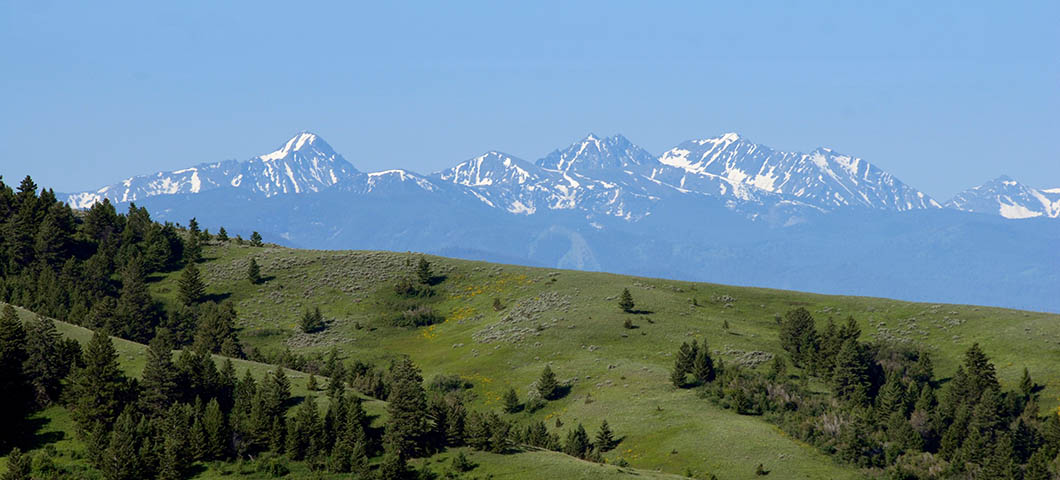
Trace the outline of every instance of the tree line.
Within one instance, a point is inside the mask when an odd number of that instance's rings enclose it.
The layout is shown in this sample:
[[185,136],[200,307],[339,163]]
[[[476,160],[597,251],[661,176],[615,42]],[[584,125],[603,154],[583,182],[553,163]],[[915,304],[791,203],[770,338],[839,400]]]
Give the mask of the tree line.
[[[678,352],[671,381],[680,387],[699,386],[700,397],[743,414],[764,416],[792,436],[824,450],[842,462],[885,473],[891,478],[972,478],[1046,480],[1054,478],[1060,459],[1060,415],[1054,411],[1040,412],[1038,387],[1024,368],[1022,380],[1014,389],[1004,390],[998,381],[995,367],[978,343],[969,347],[952,378],[936,378],[930,353],[907,344],[878,340],[864,343],[858,323],[851,317],[839,326],[830,319],[820,331],[810,311],[799,307],[778,318],[780,343],[789,361],[777,355],[765,371],[718,363],[713,372],[714,378],[696,373],[697,352],[706,348],[686,343]],[[811,378],[830,386],[830,395],[817,394],[810,387]],[[797,377],[788,373],[788,361],[803,373]],[[688,372],[695,376],[695,383],[687,383]]]

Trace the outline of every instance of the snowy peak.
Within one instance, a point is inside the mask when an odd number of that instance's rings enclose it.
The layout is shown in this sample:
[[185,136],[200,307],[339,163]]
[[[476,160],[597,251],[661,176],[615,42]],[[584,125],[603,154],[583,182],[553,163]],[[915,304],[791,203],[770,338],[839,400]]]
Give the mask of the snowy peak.
[[443,181],[468,186],[484,186],[508,184],[521,185],[539,178],[539,169],[532,164],[516,157],[497,151],[491,151],[463,162],[449,169],[434,174]]
[[1060,189],[1035,189],[1022,184],[1007,176],[1003,175],[990,181],[959,193],[946,203],[946,207],[964,211],[995,214],[1012,219],[1019,219],[1039,217],[1060,218]]
[[71,194],[66,197],[68,203],[75,208],[88,208],[106,198],[114,203],[139,201],[149,197],[161,195],[192,194],[223,188],[233,188],[248,192],[270,196],[293,193],[317,192],[356,175],[357,170],[320,137],[310,132],[301,132],[291,138],[274,151],[242,162],[230,161],[200,164],[189,168],[128,178],[122,182],[106,186],[94,191]]
[[556,150],[545,157],[538,160],[535,164],[544,169],[562,172],[582,172],[586,173],[610,170],[616,171],[629,170],[639,170],[642,166],[654,163],[654,157],[645,150],[637,146],[621,135],[617,135],[603,139],[591,133],[581,141],[574,143],[562,150]]
[[750,141],[735,133],[728,133],[718,137],[687,141],[664,153],[658,160],[664,168],[653,171],[653,177],[673,179],[678,176],[672,170],[682,171],[680,187],[684,188],[698,176],[721,179],[729,183],[737,196],[744,197],[750,190],[779,194],[825,210],[847,207],[855,207],[901,211],[940,207],[938,203],[925,194],[903,183],[896,178],[862,159],[841,154],[827,148],[818,148],[811,153],[783,152]]

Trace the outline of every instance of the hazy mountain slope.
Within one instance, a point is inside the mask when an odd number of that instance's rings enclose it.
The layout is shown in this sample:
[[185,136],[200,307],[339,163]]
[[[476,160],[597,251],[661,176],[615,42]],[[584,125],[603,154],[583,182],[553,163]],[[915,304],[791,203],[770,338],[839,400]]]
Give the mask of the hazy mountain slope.
[[1026,186],[1006,176],[1001,176],[988,182],[959,193],[946,203],[947,207],[964,211],[981,213],[996,214],[1009,219],[1018,219],[1038,217],[1046,217],[1055,218],[1060,217],[1060,188],[1040,190]]

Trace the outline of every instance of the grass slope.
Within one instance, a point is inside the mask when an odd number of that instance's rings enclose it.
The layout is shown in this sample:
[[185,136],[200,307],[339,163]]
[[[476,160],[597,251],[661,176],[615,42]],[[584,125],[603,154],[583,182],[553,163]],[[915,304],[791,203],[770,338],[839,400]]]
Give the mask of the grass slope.
[[[390,284],[413,271],[418,254],[352,251],[314,251],[229,245],[208,246],[203,269],[209,293],[236,303],[243,343],[265,349],[291,348],[297,351],[323,351],[337,346],[347,358],[386,360],[406,353],[423,368],[425,378],[444,373],[457,373],[474,382],[480,407],[498,407],[502,392],[514,386],[521,398],[547,362],[561,378],[575,381],[568,396],[533,414],[517,413],[516,419],[533,417],[564,424],[559,433],[581,421],[592,434],[604,417],[624,440],[607,460],[622,458],[639,468],[675,473],[710,472],[729,478],[751,478],[758,462],[784,478],[853,478],[861,474],[790,438],[759,418],[740,416],[697,399],[693,392],[673,390],[667,380],[675,348],[692,337],[704,341],[726,362],[752,361],[781,353],[774,316],[803,305],[821,322],[832,316],[837,322],[852,314],[861,324],[865,337],[890,338],[914,343],[933,352],[938,377],[951,375],[965,349],[979,341],[997,365],[1001,383],[1012,387],[1026,365],[1037,382],[1044,384],[1043,402],[1054,407],[1060,390],[1060,372],[1053,367],[1060,356],[1060,316],[986,307],[914,303],[863,297],[835,296],[493,264],[428,256],[437,274],[446,278],[437,288],[436,309],[446,315],[445,323],[418,329],[391,328],[382,322],[380,312]],[[304,309],[319,306],[331,323],[326,331],[308,336],[295,326]],[[156,279],[153,292],[172,302],[179,272]],[[629,287],[642,314],[623,314],[616,306],[618,293]],[[250,257],[257,259],[267,282],[251,286],[245,274]],[[491,306],[495,297],[507,308],[497,313]],[[637,329],[621,328],[625,318],[631,318]]]
[[[462,449],[469,458],[479,466],[470,473],[476,476],[491,474],[496,478],[522,478],[537,477],[544,474],[558,478],[616,478],[632,476],[647,479],[682,478],[661,473],[593,464],[553,452],[531,451],[508,455],[498,455]],[[83,457],[86,446],[75,436],[76,427],[69,410],[56,406],[36,413],[32,419],[38,428],[37,435],[42,444],[39,449],[54,449],[53,459],[57,465],[80,471],[87,477],[99,477],[98,472],[88,466]],[[140,378],[144,367],[147,345],[111,337],[122,369],[129,376]],[[254,479],[274,478],[254,470],[253,466],[236,463],[211,462],[194,478],[206,480],[236,477]],[[284,370],[291,381],[292,396],[296,398],[314,395],[322,411],[326,411],[330,401],[325,392],[312,392],[307,389],[308,375],[292,370]],[[57,329],[64,337],[74,339],[85,346],[94,334],[91,330],[61,321],[55,321]],[[237,359],[232,359],[240,378],[248,369],[257,380],[276,368],[271,365]],[[364,407],[376,426],[383,425],[386,417],[386,402],[365,398]],[[418,466],[426,466],[440,473],[446,471],[456,450],[418,461]],[[325,478],[346,479],[349,475],[318,475],[309,471],[302,462],[291,462],[291,478]],[[36,314],[16,306],[16,310],[23,321],[30,321]],[[214,359],[219,369],[227,357],[215,355]],[[6,458],[0,458],[0,473],[6,471]],[[327,377],[318,377],[326,385]]]

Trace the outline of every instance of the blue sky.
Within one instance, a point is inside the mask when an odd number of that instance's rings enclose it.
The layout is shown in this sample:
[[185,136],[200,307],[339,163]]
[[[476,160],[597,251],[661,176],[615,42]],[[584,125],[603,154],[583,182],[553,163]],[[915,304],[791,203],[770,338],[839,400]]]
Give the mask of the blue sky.
[[0,173],[9,184],[27,174],[60,191],[88,190],[130,175],[267,153],[299,130],[316,131],[362,171],[400,166],[425,173],[439,170],[492,148],[534,160],[591,132],[603,135],[622,133],[656,155],[684,140],[735,131],[774,148],[804,151],[823,145],[867,159],[939,199],[1004,173],[1038,188],[1060,185],[1060,2],[685,2],[530,2],[517,7],[498,2],[436,2],[393,5],[301,2],[29,2],[2,0],[0,10]]

